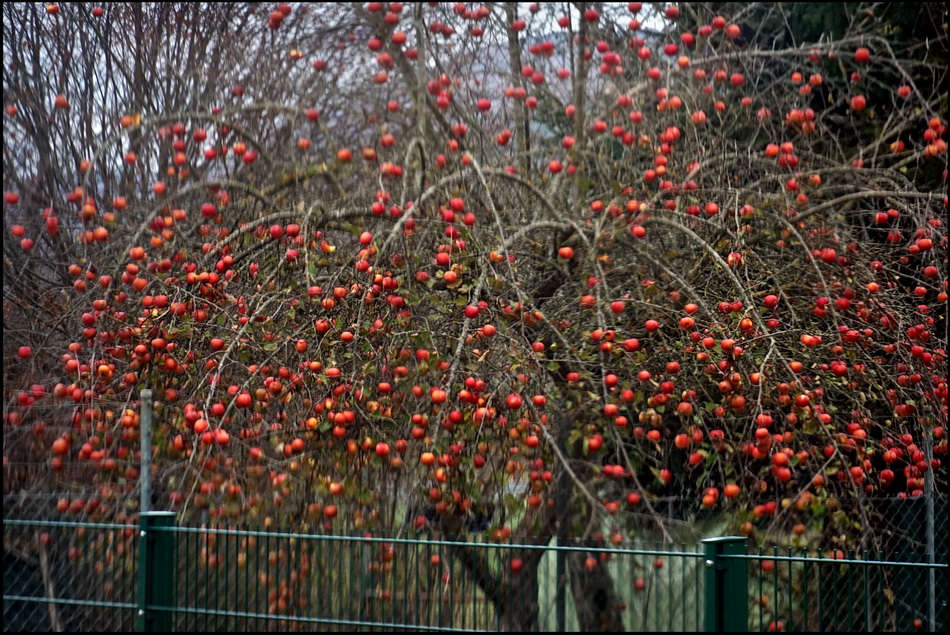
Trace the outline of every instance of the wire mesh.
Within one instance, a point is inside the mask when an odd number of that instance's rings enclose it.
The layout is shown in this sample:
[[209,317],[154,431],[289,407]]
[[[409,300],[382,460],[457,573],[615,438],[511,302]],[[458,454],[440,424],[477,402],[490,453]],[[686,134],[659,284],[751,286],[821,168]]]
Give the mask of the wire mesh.
[[[301,535],[276,531],[181,524],[172,528],[174,549],[160,556],[174,567],[175,607],[150,607],[157,611],[172,611],[175,631],[205,631],[463,631],[512,630],[537,631],[699,631],[704,629],[703,553],[698,545],[676,546],[597,539],[542,543],[510,539],[500,544],[478,536],[453,539],[426,533],[393,538],[359,535]],[[931,509],[923,497],[880,501],[879,512],[890,520],[869,548],[787,545],[751,552],[747,558],[750,631],[943,630],[947,623],[947,591],[946,498],[936,495]],[[140,537],[132,517],[117,524],[87,523],[88,501],[73,493],[68,511],[46,520],[64,496],[4,497],[4,629],[28,631],[128,631],[136,627]]]
[[792,547],[759,549],[749,563],[750,631],[839,631],[843,630],[936,632],[945,630],[947,625],[948,570],[945,531],[947,524],[947,499],[941,495],[935,495],[931,505],[924,497],[896,498],[878,502],[878,512],[890,520],[886,528],[877,528],[878,539],[868,548],[852,548],[829,545],[819,550]]
[[129,631],[135,629],[137,553],[137,532],[134,526],[94,524],[58,521],[16,520],[5,518],[3,524],[4,550],[4,601],[3,618],[5,631],[49,632]]
[[[276,532],[192,527],[177,528],[178,590],[175,622],[178,630],[331,631],[376,630],[473,631],[604,630],[701,631],[701,554],[695,549],[627,549],[575,542],[563,548],[517,541],[499,544],[474,539],[438,540],[431,537],[394,539],[353,536],[301,536]],[[565,601],[564,619],[559,625],[557,607],[559,587]],[[556,576],[558,556],[565,559],[564,578]],[[574,598],[584,598],[583,605],[576,605]]]
[[[794,550],[760,550],[750,558],[748,588],[752,609],[750,613],[750,630],[775,632],[792,631],[826,632],[851,631],[885,632],[908,631],[944,631],[946,626],[946,605],[944,601],[947,579],[947,564],[906,561],[896,562],[885,560],[883,554],[840,549],[818,555]],[[929,617],[930,597],[936,600],[933,622]]]

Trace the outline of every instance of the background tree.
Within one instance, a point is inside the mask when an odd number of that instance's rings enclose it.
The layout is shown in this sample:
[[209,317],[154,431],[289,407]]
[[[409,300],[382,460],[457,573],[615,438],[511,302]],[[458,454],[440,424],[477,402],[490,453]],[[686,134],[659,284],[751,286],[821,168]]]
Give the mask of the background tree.
[[[659,5],[518,4],[214,5],[43,5],[4,4],[4,362],[4,491],[61,491],[60,511],[121,520],[135,516],[141,389],[155,391],[155,504],[207,522],[244,520],[311,531],[485,531],[495,540],[612,539],[651,534],[681,538],[688,521],[727,513],[744,534],[816,547],[882,544],[880,498],[921,495],[926,471],[946,492],[946,141],[946,32],[943,6],[920,5],[930,29],[923,43],[887,13],[856,10],[826,29],[807,10],[758,5]],[[535,585],[540,550],[502,571],[461,546],[456,553],[513,629],[537,624],[537,607],[507,606],[510,588]],[[622,627],[607,568],[590,567],[580,551],[570,566],[592,572],[574,594],[584,629]]]

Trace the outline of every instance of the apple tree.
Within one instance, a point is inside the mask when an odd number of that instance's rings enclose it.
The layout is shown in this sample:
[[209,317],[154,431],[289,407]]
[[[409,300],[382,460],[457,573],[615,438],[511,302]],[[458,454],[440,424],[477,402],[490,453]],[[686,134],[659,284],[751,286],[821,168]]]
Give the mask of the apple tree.
[[[4,5],[4,491],[60,491],[59,512],[122,520],[134,516],[140,465],[141,391],[152,390],[155,506],[208,522],[247,521],[304,530],[486,532],[494,540],[623,539],[655,531],[669,538],[692,518],[727,514],[744,534],[806,546],[877,545],[878,498],[922,495],[927,477],[945,494],[947,241],[946,30],[935,18],[927,46],[885,16],[858,11],[803,42],[782,5],[607,3],[371,3],[348,5]],[[537,584],[538,551],[500,572],[461,547],[456,554],[514,627],[536,624],[538,607],[504,606],[506,585]],[[589,629],[623,627],[612,608],[578,611]],[[613,588],[606,570],[588,567],[590,582],[575,595]],[[944,9],[923,3],[919,21]]]

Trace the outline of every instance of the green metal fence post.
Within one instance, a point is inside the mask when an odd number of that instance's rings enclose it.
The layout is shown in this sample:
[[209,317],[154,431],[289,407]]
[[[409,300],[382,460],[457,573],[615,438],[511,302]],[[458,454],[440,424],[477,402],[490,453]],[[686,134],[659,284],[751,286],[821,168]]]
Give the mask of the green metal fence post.
[[747,562],[743,559],[724,558],[721,556],[746,555],[746,539],[741,537],[723,537],[702,540],[705,546],[705,632],[748,632],[748,587]]
[[140,515],[139,567],[138,620],[138,632],[170,632],[172,628],[172,613],[166,610],[158,611],[154,607],[170,607],[174,606],[175,560],[174,551],[175,535],[166,529],[174,528],[175,512],[148,512]]

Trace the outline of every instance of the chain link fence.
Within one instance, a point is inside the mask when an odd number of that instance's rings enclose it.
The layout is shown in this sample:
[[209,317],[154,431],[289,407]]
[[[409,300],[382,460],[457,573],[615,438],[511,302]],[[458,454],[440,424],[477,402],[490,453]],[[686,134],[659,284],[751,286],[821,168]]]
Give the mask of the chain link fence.
[[[703,630],[703,576],[699,546],[671,549],[669,545],[629,547],[629,541],[573,543],[559,553],[549,545],[466,543],[466,549],[423,533],[398,540],[352,536],[300,536],[272,531],[220,530],[184,525],[175,528],[173,554],[176,607],[173,623],[175,630],[348,630],[390,628],[441,630],[511,630],[516,617],[537,630],[570,630],[588,626],[615,614],[624,630],[691,631]],[[925,497],[874,500],[865,546],[851,549],[829,543],[817,549],[786,544],[746,554],[750,631],[795,630],[941,631],[947,624],[947,498],[937,493],[930,501]],[[4,629],[13,631],[128,631],[136,628],[140,539],[136,516],[130,511],[122,522],[88,523],[92,496],[65,494],[6,495],[4,499]],[[841,501],[839,512],[853,524],[862,516]],[[510,573],[515,559],[529,569],[521,579]],[[492,590],[483,576],[490,575],[508,585]],[[595,600],[576,605],[574,597],[596,596]],[[542,557],[532,561],[534,550],[543,550]]]
[[112,524],[65,523],[61,521],[33,521],[13,520],[4,517],[4,596],[3,619],[5,631],[57,632],[134,631],[138,527]]
[[749,571],[750,630],[759,631],[918,631],[941,632],[946,629],[948,586],[947,573],[948,551],[946,542],[947,497],[936,493],[930,501],[926,496],[879,499],[858,514],[857,505],[868,501],[841,502],[838,511],[858,531],[861,520],[867,519],[872,525],[856,533],[862,538],[855,548],[829,542],[819,550],[789,546],[764,548],[753,551],[747,558]]

